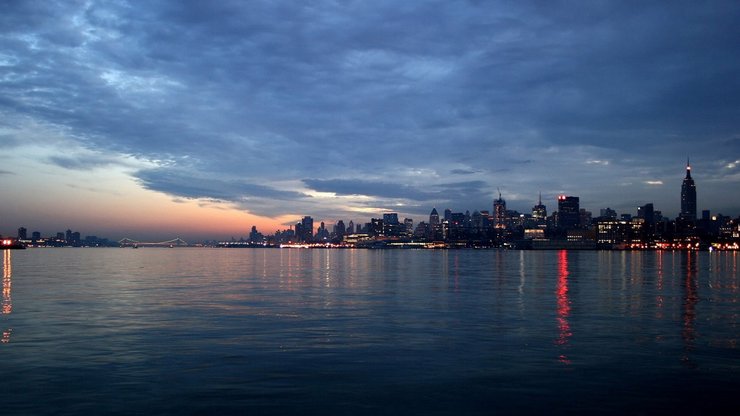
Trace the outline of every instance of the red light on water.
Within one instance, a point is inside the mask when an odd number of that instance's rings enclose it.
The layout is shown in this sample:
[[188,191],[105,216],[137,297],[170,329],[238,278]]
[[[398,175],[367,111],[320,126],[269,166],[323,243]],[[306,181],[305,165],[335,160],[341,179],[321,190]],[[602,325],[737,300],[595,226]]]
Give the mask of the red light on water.
[[[561,250],[558,254],[558,277],[556,290],[557,300],[557,318],[559,335],[555,342],[558,346],[566,347],[569,339],[572,335],[571,328],[568,319],[571,310],[570,301],[568,294],[568,274],[569,276],[567,254],[567,250]],[[570,361],[564,353],[559,357],[559,361],[570,365]]]

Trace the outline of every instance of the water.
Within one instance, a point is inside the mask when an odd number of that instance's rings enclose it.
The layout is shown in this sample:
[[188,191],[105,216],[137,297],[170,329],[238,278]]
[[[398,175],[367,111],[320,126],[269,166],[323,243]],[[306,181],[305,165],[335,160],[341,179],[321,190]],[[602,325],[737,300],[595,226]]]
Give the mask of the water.
[[4,414],[453,414],[688,414],[737,413],[740,384],[738,253],[507,251],[204,249],[67,249],[4,251],[0,357],[0,406]]

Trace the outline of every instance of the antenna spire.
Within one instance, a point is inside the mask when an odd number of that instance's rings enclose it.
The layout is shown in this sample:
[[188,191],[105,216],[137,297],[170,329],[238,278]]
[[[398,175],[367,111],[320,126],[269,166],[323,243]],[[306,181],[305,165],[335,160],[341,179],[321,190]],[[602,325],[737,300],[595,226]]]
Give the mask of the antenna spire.
[[688,156],[687,157],[686,175],[686,179],[691,179],[691,169],[690,160]]

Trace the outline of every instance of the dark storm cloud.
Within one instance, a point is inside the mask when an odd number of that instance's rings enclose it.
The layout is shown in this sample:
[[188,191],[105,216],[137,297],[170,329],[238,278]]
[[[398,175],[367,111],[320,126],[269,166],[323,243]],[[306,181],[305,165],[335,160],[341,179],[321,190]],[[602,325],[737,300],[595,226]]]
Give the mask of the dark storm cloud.
[[145,188],[169,194],[187,198],[202,198],[229,201],[237,201],[246,200],[253,197],[258,198],[266,198],[278,200],[289,200],[308,197],[306,195],[296,192],[278,190],[267,186],[235,180],[227,180],[199,177],[188,172],[181,172],[165,169],[150,169],[137,172],[136,177]]
[[[282,201],[296,199],[295,208],[318,211],[323,208],[297,190],[277,190],[270,182],[299,181],[317,191],[377,197],[378,206],[388,202],[383,198],[480,204],[490,199],[496,186],[504,185],[529,195],[566,189],[595,195],[593,199],[615,197],[605,190],[615,183],[680,180],[681,162],[688,153],[698,162],[739,159],[738,124],[740,117],[740,4],[734,1],[649,3],[611,2],[552,3],[544,2],[309,2],[122,2],[115,3],[79,2],[9,2],[0,6],[0,114],[7,120],[29,120],[56,128],[91,149],[163,162],[159,168],[137,173],[143,186],[177,196],[235,201],[258,197],[261,213],[286,206]],[[49,161],[73,169],[91,168],[97,162],[67,155]],[[448,175],[467,175],[477,186],[448,185]],[[0,142],[16,146],[23,140],[0,131]],[[674,196],[667,192],[656,197],[668,205]],[[607,165],[587,164],[588,160],[611,160]],[[421,179],[414,171],[433,170]]]
[[[438,184],[430,186],[413,186],[390,182],[349,179],[304,179],[303,181],[309,188],[321,192],[330,192],[337,195],[352,196],[368,196],[373,197],[373,201],[365,203],[368,205],[393,208],[399,198],[417,203],[422,202],[428,203],[421,210],[426,212],[428,204],[448,204],[453,202],[458,204],[462,201],[472,202],[479,202],[480,197],[489,194],[486,190],[487,184],[482,181],[469,181]],[[484,201],[480,206],[484,207],[487,205]]]

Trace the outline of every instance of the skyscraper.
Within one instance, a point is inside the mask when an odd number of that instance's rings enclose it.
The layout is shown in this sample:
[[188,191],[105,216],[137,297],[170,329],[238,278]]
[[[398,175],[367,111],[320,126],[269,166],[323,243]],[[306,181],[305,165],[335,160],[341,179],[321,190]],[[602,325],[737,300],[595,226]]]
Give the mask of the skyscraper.
[[433,226],[438,225],[440,220],[439,215],[436,209],[437,208],[433,208],[430,214],[429,220],[429,224]]
[[642,206],[638,207],[637,213],[637,217],[644,219],[647,224],[655,224],[655,218],[654,207],[653,203],[649,203]]
[[355,226],[352,220],[350,220],[347,227],[346,232],[346,234],[354,234],[355,232]]
[[307,242],[311,242],[313,239],[313,219],[309,216],[304,216],[299,224],[301,225],[300,230],[300,234],[297,226],[296,228],[296,235],[300,241]]
[[450,221],[451,219],[452,212],[451,209],[448,208],[444,210],[444,220],[446,221]]
[[386,236],[399,236],[403,233],[402,226],[399,222],[397,213],[383,213],[383,234]]
[[493,201],[494,228],[506,228],[506,201],[504,201],[499,190],[499,198]]
[[579,226],[580,222],[580,216],[579,197],[560,195],[558,198],[558,226],[564,229],[575,228]]
[[345,224],[344,224],[343,220],[339,220],[335,225],[333,230],[334,234],[337,239],[341,240],[345,234],[346,230]]
[[532,208],[532,217],[535,221],[540,222],[544,222],[547,217],[547,213],[546,206],[542,204],[541,194],[540,192],[538,204]]
[[398,214],[396,213],[385,213],[384,212],[383,217],[384,224],[397,224],[399,223],[398,218]]
[[681,211],[679,216],[684,219],[692,220],[696,220],[697,210],[697,206],[696,187],[694,181],[691,176],[691,168],[689,160],[687,158],[686,175],[681,186]]
[[409,237],[413,235],[414,230],[413,219],[409,218],[405,218],[403,223],[404,227],[405,235]]

